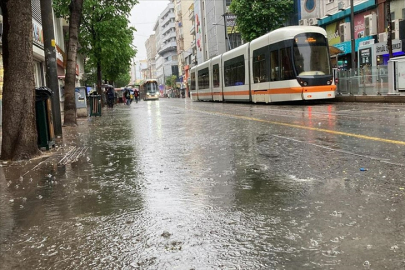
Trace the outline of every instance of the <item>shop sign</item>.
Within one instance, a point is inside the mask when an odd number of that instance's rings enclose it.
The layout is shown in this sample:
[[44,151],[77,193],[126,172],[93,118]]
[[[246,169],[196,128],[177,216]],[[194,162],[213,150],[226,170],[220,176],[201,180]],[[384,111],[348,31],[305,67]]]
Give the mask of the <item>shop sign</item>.
[[[341,52],[341,56],[343,54],[347,54],[351,53],[351,41],[346,41],[341,43],[336,44],[332,45],[344,52],[342,54]],[[355,40],[355,51],[358,51],[359,45],[364,42],[368,42],[369,41],[371,37],[366,37],[362,38]],[[373,40],[372,42],[374,42]]]
[[32,20],[33,40],[34,44],[38,46],[43,49],[44,47],[44,41],[42,25],[35,20],[34,19]]
[[65,63],[64,58],[65,60],[65,54],[61,48],[57,45],[56,46],[56,51],[57,65],[63,67],[63,68],[65,67]]
[[370,39],[365,41],[359,42],[359,47],[362,47],[374,44],[375,43],[374,39]]
[[[389,52],[388,48],[387,43],[377,43],[375,49],[377,57],[379,55],[381,55],[388,54]],[[402,41],[400,40],[393,40],[392,43],[392,51],[393,53],[402,52]]]
[[340,43],[339,26],[340,22],[336,22],[326,26],[326,29],[328,41],[329,45],[333,45]]

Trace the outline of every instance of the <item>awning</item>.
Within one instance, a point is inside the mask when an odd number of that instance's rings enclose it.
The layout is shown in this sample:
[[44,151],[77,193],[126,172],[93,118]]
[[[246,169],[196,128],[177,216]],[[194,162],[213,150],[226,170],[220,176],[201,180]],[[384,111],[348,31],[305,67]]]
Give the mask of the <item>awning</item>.
[[339,53],[343,53],[343,51],[333,46],[329,46],[329,52],[331,56],[341,54]]

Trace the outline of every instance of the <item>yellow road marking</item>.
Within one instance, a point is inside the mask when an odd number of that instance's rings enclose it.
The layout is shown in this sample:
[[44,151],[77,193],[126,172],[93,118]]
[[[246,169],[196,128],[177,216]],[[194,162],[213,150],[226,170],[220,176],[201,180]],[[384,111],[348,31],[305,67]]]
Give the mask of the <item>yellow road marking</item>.
[[[295,128],[310,130],[338,135],[353,137],[363,139],[375,141],[388,143],[401,145],[405,145],[405,141],[400,141],[380,138],[378,137],[374,137],[365,135],[361,135],[352,133],[337,131],[319,128],[304,126],[295,124],[291,124],[280,122],[265,120],[251,117],[234,115],[230,114],[226,114],[217,112],[211,112],[214,114],[230,117],[247,120],[265,123],[290,127]],[[200,111],[203,112],[208,113],[205,111]]]

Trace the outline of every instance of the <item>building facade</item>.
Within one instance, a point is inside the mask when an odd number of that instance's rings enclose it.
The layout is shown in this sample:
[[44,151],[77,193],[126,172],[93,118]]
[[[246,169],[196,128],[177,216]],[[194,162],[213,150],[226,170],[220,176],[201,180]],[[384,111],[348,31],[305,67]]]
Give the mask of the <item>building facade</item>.
[[176,33],[178,61],[179,73],[179,87],[183,95],[187,96],[189,91],[186,91],[189,74],[189,70],[193,65],[192,59],[195,54],[195,44],[194,40],[195,36],[190,33],[193,32],[194,34],[194,23],[189,18],[190,10],[191,6],[195,6],[193,2],[190,6],[190,2],[186,0],[176,0],[175,10],[176,22]]
[[156,25],[159,29],[155,29],[155,33],[157,41],[156,40],[157,48],[156,46],[157,55],[155,59],[156,61],[156,71],[158,83],[165,86],[166,79],[173,75],[177,77],[179,76],[178,67],[178,61],[177,48],[176,35],[175,20],[174,5],[173,0],[159,16],[158,21]]
[[[318,25],[326,29],[327,32],[329,45],[338,48],[341,52],[335,57],[331,58],[332,66],[337,68],[344,69],[352,68],[351,63],[352,47],[351,40],[354,39],[355,63],[354,68],[369,66],[387,65],[389,57],[389,50],[387,45],[388,37],[388,31],[391,31],[393,56],[398,56],[405,55],[405,47],[403,47],[405,36],[405,1],[401,0],[354,0],[354,22],[351,21],[351,0],[319,1],[315,1],[301,0],[301,13],[299,25]],[[388,10],[390,11],[391,22],[388,22]],[[354,31],[352,36],[352,27]]]
[[156,64],[155,60],[156,54],[156,41],[155,34],[151,34],[145,43],[146,50],[147,54],[147,69],[148,69],[146,78],[156,78]]

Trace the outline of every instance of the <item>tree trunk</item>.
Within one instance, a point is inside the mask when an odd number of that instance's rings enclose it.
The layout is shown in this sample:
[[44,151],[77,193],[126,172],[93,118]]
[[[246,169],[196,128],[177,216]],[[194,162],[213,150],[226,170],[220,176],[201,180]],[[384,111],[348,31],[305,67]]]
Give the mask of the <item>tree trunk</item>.
[[99,61],[97,64],[96,70],[97,76],[97,92],[100,96],[102,94],[102,90],[101,88],[102,82],[102,78],[101,65]]
[[391,13],[390,4],[390,0],[387,0],[386,3],[386,8],[387,12],[386,16],[388,25],[387,30],[388,28],[387,35],[387,47],[389,52],[389,56],[390,60],[393,56],[392,43],[392,37],[391,20]]
[[[97,64],[97,71],[96,69],[97,75],[97,93],[102,96],[103,95],[101,86],[102,84],[102,77],[101,64],[99,61]],[[101,104],[102,108],[104,105],[104,101],[102,97],[101,99]]]
[[1,160],[14,160],[29,159],[40,154],[37,142],[36,114],[35,109],[35,88],[33,58],[33,40],[32,11],[30,1],[22,0],[2,0],[0,3],[2,9],[3,19],[3,37],[2,41],[3,51],[4,78],[3,95],[2,137]]
[[83,0],[72,0],[70,6],[69,31],[69,37],[67,51],[67,61],[65,81],[65,90],[64,113],[64,126],[76,126],[77,124],[76,116],[75,91],[76,67],[79,29],[82,15]]

